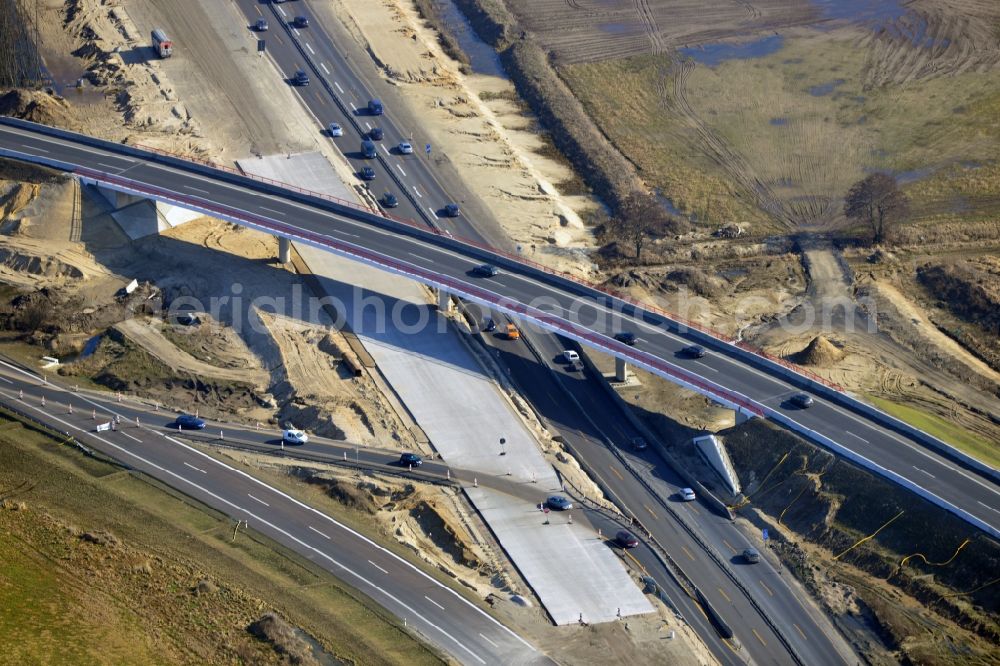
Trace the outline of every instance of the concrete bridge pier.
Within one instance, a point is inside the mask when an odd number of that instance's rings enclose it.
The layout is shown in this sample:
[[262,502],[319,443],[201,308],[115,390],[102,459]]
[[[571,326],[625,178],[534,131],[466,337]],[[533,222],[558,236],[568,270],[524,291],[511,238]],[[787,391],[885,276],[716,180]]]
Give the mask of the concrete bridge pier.
[[279,264],[288,264],[291,260],[291,246],[289,238],[279,236],[277,237],[279,242],[278,257]]
[[441,289],[437,289],[437,306],[440,312],[446,313],[450,311],[452,305],[450,293]]
[[626,382],[628,379],[628,368],[626,360],[620,357],[615,357],[615,382],[622,383]]

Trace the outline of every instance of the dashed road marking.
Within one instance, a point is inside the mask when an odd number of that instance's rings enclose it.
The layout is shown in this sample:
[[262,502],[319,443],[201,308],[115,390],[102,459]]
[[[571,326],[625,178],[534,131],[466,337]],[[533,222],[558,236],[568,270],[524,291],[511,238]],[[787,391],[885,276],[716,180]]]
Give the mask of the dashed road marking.
[[647,511],[653,518],[658,520],[658,517],[648,505],[643,504],[644,507]]
[[[349,104],[354,112],[357,112],[357,108],[354,104],[353,102],[349,102]],[[339,90],[339,85],[338,88]]]
[[309,51],[311,54],[315,55],[315,52],[309,43],[306,43],[306,47]]
[[436,602],[426,595],[424,595],[424,598],[431,603],[437,607],[442,610],[444,610],[443,606]]
[[726,600],[728,602],[732,603],[732,600],[726,592],[720,587],[721,588],[717,588],[719,592]]
[[194,187],[190,185],[183,185],[184,188],[187,189],[198,192],[206,194],[211,194],[207,190],[199,188]]
[[310,530],[329,540],[331,538],[330,537],[317,529],[311,526],[308,526]]
[[142,443],[142,440],[139,439],[127,433],[123,432],[121,434],[137,442]]
[[845,434],[849,435],[857,439],[866,443],[871,443],[866,439],[846,429],[844,430]]
[[621,480],[624,481],[624,477],[622,475],[615,467],[611,466],[609,466],[609,468],[613,473],[616,476]]
[[402,165],[396,164],[397,169],[401,172],[404,177],[406,177],[406,173],[401,166]]
[[1000,513],[1000,510],[994,507],[992,507],[980,501],[977,501],[977,503],[986,508],[994,512],[999,513]]
[[729,548],[734,554],[738,552],[737,551],[727,540],[723,539],[723,543],[727,546],[725,547]]
[[761,585],[770,596],[774,596],[774,594],[766,584],[761,580],[762,581],[759,581]]
[[265,506],[270,506],[268,503],[252,495],[253,494],[248,493],[247,496]]
[[493,641],[481,633],[479,633],[480,637],[482,638],[490,644],[495,648],[499,648],[498,644]]
[[687,547],[682,545],[681,547],[685,554],[693,561],[695,561],[694,555],[686,548]]
[[440,219],[436,212],[429,205],[428,207],[429,211],[436,220]]
[[795,623],[792,623],[794,627],[802,637],[803,639],[807,638],[805,634],[801,628]]
[[368,560],[369,564],[370,564],[374,567],[382,572],[382,573],[386,574],[390,573],[387,570],[371,561],[372,560]]
[[761,643],[762,645],[767,646],[767,644],[757,631],[756,629],[752,629],[752,632],[755,636]]
[[936,478],[934,475],[927,471],[923,469],[916,466],[913,466],[914,469],[923,473],[932,478]]
[[260,206],[261,209],[280,215],[284,215],[285,214],[281,211],[280,211],[270,208],[264,206]]
[[206,470],[197,467],[185,461],[184,465],[199,472],[204,474],[207,473]]
[[280,14],[284,17],[287,16],[287,15],[283,9],[284,8],[278,7],[278,10]]
[[326,63],[320,63],[320,66],[323,70],[325,74],[330,75],[330,71],[325,64]]
[[380,146],[383,150],[386,155],[386,156],[390,156],[390,152],[383,143],[378,144],[380,145]]
[[422,198],[422,196],[416,186],[414,185],[412,188],[418,198]]
[[[335,81],[334,84],[335,86],[341,94],[344,94],[344,91],[338,82]],[[353,104],[351,104],[352,108],[355,108]]]

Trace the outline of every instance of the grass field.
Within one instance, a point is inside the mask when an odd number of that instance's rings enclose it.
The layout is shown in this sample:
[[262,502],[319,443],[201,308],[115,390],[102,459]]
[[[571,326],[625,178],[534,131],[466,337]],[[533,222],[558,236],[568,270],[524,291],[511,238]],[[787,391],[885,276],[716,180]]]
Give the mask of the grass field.
[[912,407],[869,395],[868,400],[874,405],[885,412],[935,437],[996,468],[1000,468],[1000,446],[976,435],[956,425],[937,416]]
[[[315,638],[330,656],[360,664],[437,664],[441,659],[357,593],[311,563],[268,541],[243,532],[233,541],[232,524],[227,518],[159,485],[83,455],[17,423],[0,420],[0,491],[6,502],[0,512],[0,600],[0,661],[11,663],[149,663],[153,664],[284,663],[270,647],[247,634],[246,626],[271,608]],[[114,534],[112,544],[89,543],[82,534]],[[208,589],[198,590],[200,581],[209,581]]]
[[[903,76],[897,81],[884,72],[879,50],[859,45],[859,33],[848,31],[805,31],[786,36],[779,51],[761,58],[727,60],[714,67],[684,61],[680,55],[643,56],[564,66],[560,72],[608,137],[639,167],[643,179],[672,199],[677,207],[715,225],[731,221],[763,224],[766,231],[829,224],[839,218],[842,198],[849,186],[875,169],[896,173],[918,216],[949,214],[955,217],[999,210],[1000,178],[996,178],[1000,152],[1000,68],[962,69],[940,75]],[[927,60],[927,72],[933,71],[931,56],[917,51],[910,60]]]

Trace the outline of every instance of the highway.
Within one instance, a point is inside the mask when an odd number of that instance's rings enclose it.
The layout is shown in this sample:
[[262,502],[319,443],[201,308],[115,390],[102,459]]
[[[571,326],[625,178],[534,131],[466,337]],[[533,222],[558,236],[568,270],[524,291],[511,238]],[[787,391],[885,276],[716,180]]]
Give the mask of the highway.
[[[106,402],[47,382],[9,363],[0,361],[0,399],[61,432],[66,432],[85,445],[165,483],[247,525],[252,529],[299,553],[331,572],[406,622],[408,627],[433,645],[465,664],[553,664],[520,636],[492,618],[483,608],[358,532],[278,490],[184,443],[166,429],[172,417],[165,413],[134,426],[135,408]],[[97,423],[109,420],[112,414],[122,415],[124,426],[113,432],[94,433]],[[95,409],[99,419],[91,418]]]
[[[817,432],[857,455],[897,474],[901,479],[936,496],[940,501],[969,515],[995,535],[1000,533],[1000,489],[989,479],[814,392],[814,406],[799,410],[788,399],[803,390],[778,373],[772,374],[743,360],[737,352],[720,342],[702,359],[689,359],[683,351],[694,339],[660,314],[634,306],[517,259],[498,255],[450,234],[436,234],[330,202],[270,189],[251,179],[160,163],[151,155],[123,155],[118,145],[47,136],[0,118],[0,148],[34,162],[56,164],[89,181],[98,181],[313,245],[442,288],[461,297],[528,320],[594,348],[622,357],[661,376],[706,390],[721,401],[745,405],[761,414],[771,410],[805,430]],[[473,277],[472,270],[486,259],[498,264],[502,270],[492,278]],[[611,338],[619,331],[635,332],[639,343],[633,348]]]

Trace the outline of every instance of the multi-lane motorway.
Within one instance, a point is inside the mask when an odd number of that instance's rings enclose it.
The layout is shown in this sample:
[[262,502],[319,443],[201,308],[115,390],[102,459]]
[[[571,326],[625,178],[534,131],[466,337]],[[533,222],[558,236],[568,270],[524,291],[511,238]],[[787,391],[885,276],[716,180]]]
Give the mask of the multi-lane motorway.
[[[119,146],[65,136],[53,136],[0,118],[0,148],[32,161],[56,164],[87,179],[102,182],[305,242],[393,271],[491,307],[535,321],[546,328],[633,362],[655,373],[702,387],[725,400],[745,403],[759,410],[770,409],[802,428],[816,432],[969,515],[994,534],[1000,533],[1000,489],[989,479],[815,392],[813,406],[804,410],[791,405],[788,398],[803,390],[778,373],[772,374],[743,360],[739,354],[721,344],[702,359],[688,359],[684,351],[693,340],[662,316],[593,291],[517,259],[497,256],[449,235],[435,234],[387,222],[384,218],[316,199],[309,200],[221,172],[190,170],[177,163],[168,165],[140,153],[123,154]],[[471,271],[488,258],[502,267],[493,278],[474,277]],[[612,336],[620,331],[633,332],[639,340],[635,348],[615,341]]]
[[[527,641],[491,617],[483,608],[358,532],[282,492],[186,444],[165,429],[173,417],[161,413],[159,418],[143,416],[137,427],[133,420],[138,413],[126,405],[111,404],[42,380],[37,376],[0,360],[0,397],[4,402],[99,451],[168,484],[238,520],[246,520],[248,527],[307,557],[368,596],[406,622],[409,628],[465,664],[552,664]],[[114,432],[95,432],[96,425],[114,414],[124,417],[124,425]]]

